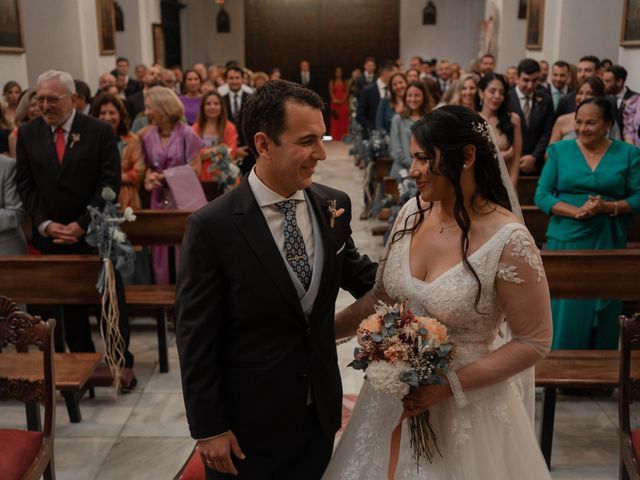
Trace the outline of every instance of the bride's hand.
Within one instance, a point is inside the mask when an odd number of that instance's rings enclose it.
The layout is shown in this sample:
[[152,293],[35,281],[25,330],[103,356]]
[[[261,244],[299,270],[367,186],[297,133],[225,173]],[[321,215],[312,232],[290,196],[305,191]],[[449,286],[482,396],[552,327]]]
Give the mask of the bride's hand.
[[432,407],[446,400],[453,395],[448,381],[445,385],[431,385],[420,387],[416,389],[404,397],[402,401],[403,403],[405,415],[411,417],[419,415]]

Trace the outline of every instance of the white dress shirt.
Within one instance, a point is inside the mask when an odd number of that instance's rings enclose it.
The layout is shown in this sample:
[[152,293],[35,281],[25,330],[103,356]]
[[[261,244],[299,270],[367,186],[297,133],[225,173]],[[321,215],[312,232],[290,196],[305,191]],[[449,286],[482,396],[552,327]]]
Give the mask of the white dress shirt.
[[[523,92],[520,90],[518,86],[516,86],[515,89],[517,95],[520,103],[521,110],[524,112],[525,110],[525,104],[527,100],[527,98]],[[533,108],[533,93],[528,97],[529,98],[529,102],[530,112]]]
[[386,83],[379,78],[376,80],[376,84],[378,88],[380,96],[380,99],[387,98],[387,92],[388,88]]
[[290,268],[286,259],[284,234],[285,218],[283,214],[275,204],[279,202],[291,199],[297,200],[296,211],[296,218],[297,224],[302,234],[309,261],[310,266],[314,266],[315,250],[314,233],[308,205],[303,191],[301,190],[296,192],[288,199],[273,191],[262,182],[257,175],[254,168],[250,173],[248,179],[249,185],[254,196],[263,214],[278,249],[281,254],[286,265]]
[[[76,111],[77,110],[73,109],[69,117],[61,126],[63,128],[64,132],[65,145],[67,145],[71,127],[75,117]],[[42,237],[46,237],[50,236],[46,233],[46,229],[51,222],[52,224],[52,220],[44,220],[38,227],[38,231]],[[51,132],[52,132],[54,147],[55,145],[55,133],[58,127],[50,126]]]
[[[230,92],[230,90],[229,85],[226,83],[217,88],[218,92],[221,96],[223,96]],[[247,85],[243,84],[242,85],[240,90],[249,94],[253,93],[254,89]]]

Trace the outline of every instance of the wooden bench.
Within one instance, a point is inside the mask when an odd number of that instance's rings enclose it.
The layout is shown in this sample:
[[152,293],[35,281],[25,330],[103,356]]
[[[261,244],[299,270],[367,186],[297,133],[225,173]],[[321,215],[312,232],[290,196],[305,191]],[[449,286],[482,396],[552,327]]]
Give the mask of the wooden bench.
[[381,157],[375,160],[375,178],[376,182],[382,182],[385,177],[389,176],[393,162],[393,159],[390,157]]
[[[76,304],[96,305],[101,302],[95,286],[98,276],[100,264],[97,256],[89,255],[47,255],[45,256],[8,256],[0,257],[0,293],[11,298],[17,303],[32,305],[71,305]],[[125,288],[126,305],[159,308],[164,313],[159,317],[157,326],[160,372],[168,372],[167,333],[167,318],[174,307],[175,287],[171,285],[132,285]],[[58,348],[62,343],[61,328],[57,328]]]
[[[71,423],[77,423],[81,421],[81,413],[79,407],[79,400],[86,390],[87,382],[102,360],[102,353],[54,353],[55,387],[63,395]],[[42,369],[42,356],[40,352],[19,353],[15,352],[1,352],[0,357],[0,376],[7,376],[17,378],[24,378],[31,381],[36,380]],[[40,410],[36,408],[27,408],[27,425],[29,430],[41,430]]]
[[517,187],[516,187],[519,203],[522,205],[534,205],[534,198],[539,178],[538,176],[524,176],[520,175],[518,179]]
[[[628,250],[542,251],[542,257],[552,298],[583,299],[606,298],[633,301],[640,300],[640,283],[637,276],[640,271],[640,250]],[[540,434],[540,446],[548,466],[550,467],[557,388],[575,388],[616,387],[618,383],[618,351],[596,350],[556,350],[536,365],[536,386],[544,388],[543,409]]]

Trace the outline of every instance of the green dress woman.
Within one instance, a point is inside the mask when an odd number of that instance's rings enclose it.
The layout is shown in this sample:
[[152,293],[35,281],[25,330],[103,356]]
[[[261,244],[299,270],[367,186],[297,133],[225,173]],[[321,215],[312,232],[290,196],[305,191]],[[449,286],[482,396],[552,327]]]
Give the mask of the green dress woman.
[[[640,148],[615,140],[608,140],[607,133],[613,121],[613,113],[610,103],[603,99],[591,99],[580,105],[576,113],[576,139],[561,141],[548,146],[548,158],[541,174],[535,196],[536,205],[551,216],[548,228],[546,250],[625,249],[627,241],[627,229],[640,209]],[[552,349],[616,349],[618,344],[618,330],[617,317],[621,312],[622,302],[615,300],[574,300],[552,299],[552,311],[554,332]]]

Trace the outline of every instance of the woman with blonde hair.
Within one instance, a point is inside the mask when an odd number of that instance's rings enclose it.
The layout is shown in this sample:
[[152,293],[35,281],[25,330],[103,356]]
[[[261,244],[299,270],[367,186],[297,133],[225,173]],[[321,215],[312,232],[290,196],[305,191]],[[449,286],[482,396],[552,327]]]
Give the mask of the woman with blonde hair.
[[16,155],[17,136],[18,128],[23,124],[42,115],[36,99],[36,90],[32,89],[27,90],[23,91],[17,105],[14,121],[15,127],[9,136],[9,156],[15,159]]
[[[145,114],[149,117],[150,125],[144,128],[140,133],[142,144],[147,166],[144,184],[145,189],[151,192],[150,204],[152,209],[176,209],[173,197],[165,179],[164,171],[170,168],[188,164],[194,169],[195,173],[199,175],[201,167],[200,149],[203,142],[189,126],[181,122],[184,112],[184,108],[176,93],[167,87],[157,86],[148,90],[145,96]],[[152,257],[156,283],[161,284],[168,284],[170,280],[169,251],[167,247],[152,247]]]
[[476,106],[476,98],[478,94],[478,85],[479,79],[476,74],[471,73],[463,76],[461,79],[453,83],[442,97],[441,102],[439,106],[446,105],[462,105],[474,110]]

